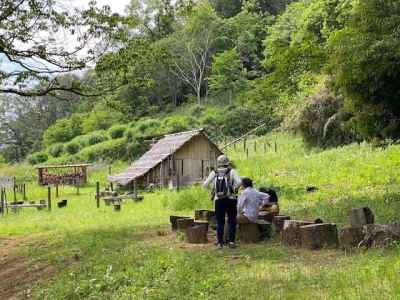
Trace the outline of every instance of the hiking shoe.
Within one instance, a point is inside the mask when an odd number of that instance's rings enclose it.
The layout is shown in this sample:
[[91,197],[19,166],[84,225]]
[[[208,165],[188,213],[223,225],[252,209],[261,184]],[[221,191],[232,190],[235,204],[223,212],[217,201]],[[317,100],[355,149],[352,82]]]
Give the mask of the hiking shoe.
[[236,248],[236,244],[234,242],[230,242],[228,245],[229,248],[231,249],[235,249]]
[[222,250],[223,248],[223,244],[218,244],[216,249],[218,250]]

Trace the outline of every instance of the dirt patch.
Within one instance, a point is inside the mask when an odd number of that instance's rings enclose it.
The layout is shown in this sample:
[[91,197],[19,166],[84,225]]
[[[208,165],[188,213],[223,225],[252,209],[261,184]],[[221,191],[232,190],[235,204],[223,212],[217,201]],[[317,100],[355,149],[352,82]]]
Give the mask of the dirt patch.
[[54,267],[40,263],[34,263],[27,258],[20,255],[20,250],[32,241],[26,237],[17,237],[19,238],[0,239],[0,299],[12,299],[25,298],[29,297],[29,289],[38,279],[48,278],[56,271]]

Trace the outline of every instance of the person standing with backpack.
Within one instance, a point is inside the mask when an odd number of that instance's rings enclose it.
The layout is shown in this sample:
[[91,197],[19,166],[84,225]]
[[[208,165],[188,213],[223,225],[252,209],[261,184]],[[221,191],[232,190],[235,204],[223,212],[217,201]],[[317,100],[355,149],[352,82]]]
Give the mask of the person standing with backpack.
[[224,238],[225,216],[228,215],[229,237],[229,241],[228,245],[231,249],[236,247],[235,240],[236,235],[237,213],[237,203],[236,190],[241,186],[241,179],[237,172],[233,169],[227,156],[222,155],[217,158],[217,170],[211,172],[203,185],[204,187],[208,187],[212,184],[213,193],[211,194],[215,204],[215,211],[217,223],[217,237],[218,247],[222,250],[224,243]]

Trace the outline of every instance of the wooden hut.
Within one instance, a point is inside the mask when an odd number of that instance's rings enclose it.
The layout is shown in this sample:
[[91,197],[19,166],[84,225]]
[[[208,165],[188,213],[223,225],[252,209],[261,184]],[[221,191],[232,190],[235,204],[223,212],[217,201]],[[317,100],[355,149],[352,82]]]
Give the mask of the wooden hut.
[[218,148],[207,136],[202,129],[167,135],[152,146],[152,148],[136,161],[126,170],[123,173],[108,177],[108,180],[121,186],[128,186],[131,184],[140,187],[147,187],[153,185],[164,187],[168,186],[172,188],[200,182],[206,178],[211,168],[216,166],[216,158],[223,153]]

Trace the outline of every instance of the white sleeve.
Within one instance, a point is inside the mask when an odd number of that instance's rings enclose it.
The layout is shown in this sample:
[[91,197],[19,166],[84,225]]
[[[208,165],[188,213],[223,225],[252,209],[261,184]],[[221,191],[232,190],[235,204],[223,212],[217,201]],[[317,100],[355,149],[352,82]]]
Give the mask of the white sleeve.
[[270,203],[270,195],[265,193],[259,192],[257,192],[257,196],[258,200],[260,203],[260,205],[265,205]]
[[240,187],[242,183],[241,177],[238,174],[233,168],[231,172],[233,187],[236,189]]
[[216,172],[212,171],[204,182],[203,185],[203,187],[207,188],[207,187],[211,186],[210,185],[213,181],[215,177],[215,173]]
[[244,206],[246,198],[245,193],[246,192],[243,192],[239,195],[237,205],[237,210],[239,214],[242,210]]

